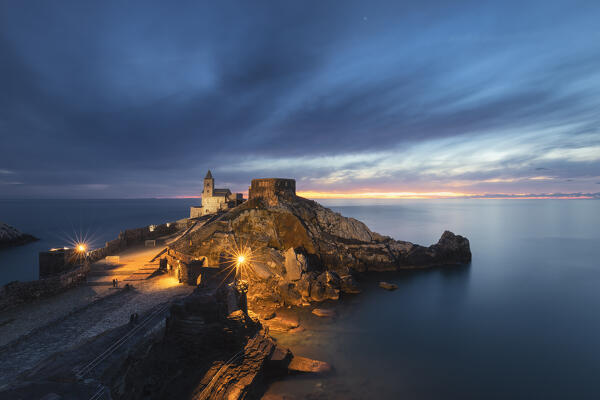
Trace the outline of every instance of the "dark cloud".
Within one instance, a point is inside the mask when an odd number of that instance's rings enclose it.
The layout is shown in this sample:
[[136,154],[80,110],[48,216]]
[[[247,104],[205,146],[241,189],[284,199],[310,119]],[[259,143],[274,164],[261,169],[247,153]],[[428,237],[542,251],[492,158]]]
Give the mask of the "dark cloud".
[[[443,1],[381,2],[376,7],[362,2],[239,2],[199,3],[57,1],[51,2],[0,2],[0,170],[14,171],[9,180],[0,174],[0,197],[81,195],[117,197],[187,195],[208,167],[218,170],[220,179],[242,190],[252,176],[285,174],[311,185],[314,180],[343,171],[378,168],[377,160],[369,157],[340,164],[329,161],[329,157],[397,150],[399,159],[409,146],[454,138],[476,143],[489,136],[558,129],[563,139],[549,133],[547,143],[537,149],[548,153],[559,147],[595,146],[598,142],[589,138],[600,128],[600,89],[594,78],[600,65],[594,12],[575,12],[573,7],[556,3],[487,5],[476,1],[450,6]],[[561,179],[598,176],[597,162],[574,162],[570,159],[551,159],[535,171],[550,171]],[[395,175],[374,176],[369,183],[383,187],[418,184],[420,179],[435,179],[419,170],[403,170]],[[539,154],[506,157],[496,163],[508,177],[523,178]],[[498,176],[498,170],[453,175],[451,179],[490,179]],[[297,161],[280,166],[280,159],[322,157],[308,167],[299,167]],[[265,159],[261,167],[231,169],[231,165]],[[364,185],[350,176],[336,184],[350,189]]]

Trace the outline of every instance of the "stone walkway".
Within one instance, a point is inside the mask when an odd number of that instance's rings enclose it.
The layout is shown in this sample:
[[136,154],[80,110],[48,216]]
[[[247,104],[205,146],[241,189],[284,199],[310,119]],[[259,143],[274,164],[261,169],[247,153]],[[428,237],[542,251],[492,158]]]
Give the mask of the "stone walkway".
[[[161,303],[191,293],[195,287],[179,284],[176,279],[165,275],[160,275],[153,278],[124,282],[128,277],[137,276],[142,272],[144,278],[151,275],[148,270],[156,264],[149,265],[148,261],[162,249],[139,247],[120,253],[118,264],[109,264],[103,260],[92,264],[88,284],[74,288],[55,296],[0,312],[0,387],[10,382],[21,373],[33,367],[38,363],[52,354],[63,351],[108,330],[127,323],[133,313],[141,314]],[[116,278],[120,281],[119,288],[114,288],[111,281]],[[128,290],[124,289],[125,283],[132,285],[134,289]]]
[[[163,248],[140,247],[127,250],[119,254],[120,260],[118,265],[108,264],[102,260],[91,265],[91,270],[88,279],[88,285],[79,286],[57,295],[0,312],[0,348],[11,342],[75,311],[119,290],[112,287],[112,279],[117,278],[121,282],[121,287],[125,284],[124,280],[141,269],[146,268],[145,264]],[[135,282],[135,286],[146,285],[147,281]]]
[[107,286],[78,286],[58,295],[31,303],[22,305],[16,308],[0,312],[0,348],[24,335],[26,335],[37,329],[65,316],[102,298],[110,294],[114,294],[117,290]]
[[131,314],[135,312],[140,314],[165,301],[189,294],[194,288],[190,286],[181,285],[173,278],[166,276],[161,276],[148,280],[144,286],[130,290],[122,290],[112,296],[108,296],[76,311],[58,321],[53,322],[37,330],[25,337],[11,343],[0,349],[0,387],[13,381],[18,375],[34,366],[52,354],[63,351],[109,329],[128,323]]

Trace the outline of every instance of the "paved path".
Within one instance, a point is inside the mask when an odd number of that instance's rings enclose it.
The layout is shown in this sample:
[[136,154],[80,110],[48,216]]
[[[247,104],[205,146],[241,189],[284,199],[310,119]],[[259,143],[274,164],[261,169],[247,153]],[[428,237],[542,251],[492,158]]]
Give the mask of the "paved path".
[[[132,313],[141,314],[160,304],[176,297],[190,294],[194,287],[179,284],[176,279],[165,275],[161,275],[148,279],[157,269],[158,262],[148,263],[162,248],[158,247],[150,248],[138,247],[120,253],[119,265],[111,264],[101,261],[93,264],[87,284],[69,290],[58,295],[14,308],[0,313],[0,386],[9,382],[22,372],[31,368],[51,354],[63,351],[105,331],[127,323]],[[120,288],[114,288],[111,281],[116,278],[120,281]],[[133,284],[134,290],[123,290],[125,283]]]
[[153,262],[149,262],[153,257],[164,249],[164,247],[150,247],[148,248],[139,246],[125,251],[118,254],[119,260],[117,264],[110,263],[103,259],[92,264],[88,278],[88,284],[94,286],[105,286],[112,287],[112,280],[117,279],[123,285],[129,281],[141,280],[146,279],[154,273],[159,268],[159,261],[158,259]]
[[159,304],[179,296],[188,295],[194,287],[177,284],[176,279],[166,276],[150,279],[148,285],[138,290],[123,290],[112,296],[108,296],[63,318],[62,320],[53,322],[29,335],[6,346],[0,350],[0,387],[12,381],[21,373],[33,367],[38,363],[52,354],[63,351],[97,335],[109,329],[128,323],[130,315],[135,312],[142,314]]
[[[118,278],[124,286],[123,281],[143,268],[147,268],[146,263],[162,248],[150,248],[138,247],[124,251],[120,255],[120,265],[108,264],[102,260],[91,265],[91,270],[88,279],[88,284],[76,287],[54,296],[18,306],[12,309],[0,311],[0,348],[22,336],[30,333],[91,303],[113,293],[119,289],[112,288],[112,279]],[[136,287],[147,283],[137,282]],[[146,278],[152,274],[145,274]]]

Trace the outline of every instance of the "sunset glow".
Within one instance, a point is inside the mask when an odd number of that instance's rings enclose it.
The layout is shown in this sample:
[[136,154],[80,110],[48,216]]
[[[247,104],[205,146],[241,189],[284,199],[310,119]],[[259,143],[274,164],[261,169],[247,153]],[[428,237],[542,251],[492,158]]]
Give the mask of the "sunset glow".
[[303,192],[297,192],[299,196],[312,199],[449,199],[453,198],[476,199],[593,199],[598,198],[592,194],[563,194],[559,193],[555,194],[522,194],[500,193],[490,194],[484,193],[480,194],[453,192],[359,192],[355,193],[349,192],[327,192],[305,191]]
[[314,199],[394,199],[422,199],[445,198],[451,198],[470,197],[475,195],[473,194],[462,193],[454,192],[358,192],[354,193],[350,192],[328,192],[302,191],[297,193],[299,196]]

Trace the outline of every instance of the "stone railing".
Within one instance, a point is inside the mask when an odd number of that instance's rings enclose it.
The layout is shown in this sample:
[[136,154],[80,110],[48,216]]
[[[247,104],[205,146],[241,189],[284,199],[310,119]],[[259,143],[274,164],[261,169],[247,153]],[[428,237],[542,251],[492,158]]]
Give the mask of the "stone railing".
[[90,268],[89,263],[85,263],[65,272],[48,278],[26,282],[14,281],[0,287],[0,310],[2,310],[13,307],[17,305],[38,299],[48,297],[75,286],[85,281]]

